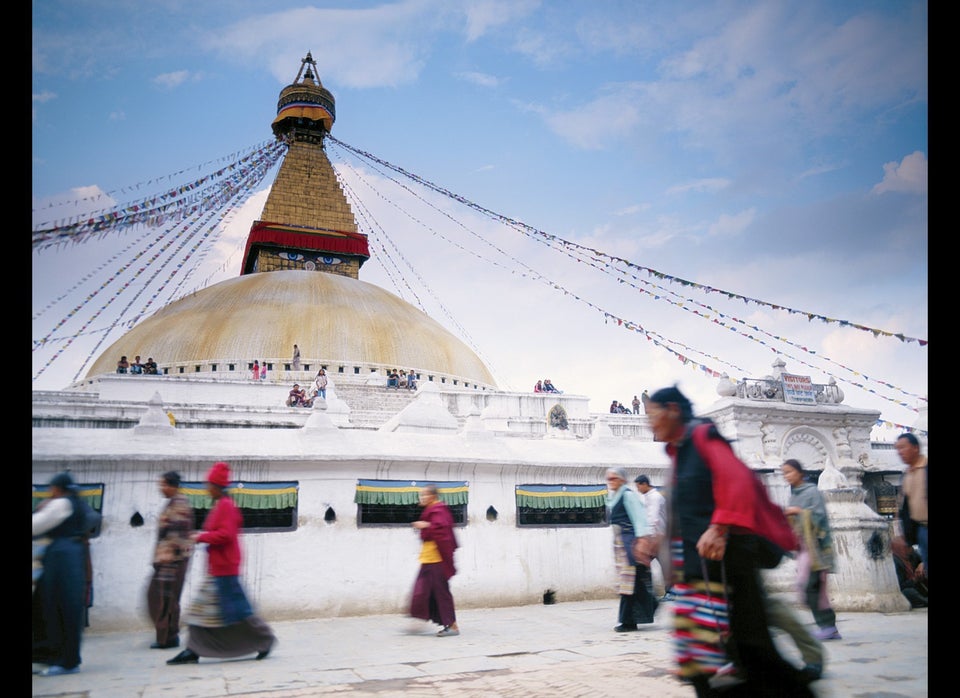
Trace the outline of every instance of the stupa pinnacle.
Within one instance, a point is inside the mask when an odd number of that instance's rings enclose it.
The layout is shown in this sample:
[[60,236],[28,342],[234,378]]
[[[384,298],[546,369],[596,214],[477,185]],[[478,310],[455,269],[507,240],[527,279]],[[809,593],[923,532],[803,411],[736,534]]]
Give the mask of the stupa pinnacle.
[[[401,366],[416,371],[422,379],[483,390],[497,386],[488,368],[468,346],[418,308],[382,288],[359,279],[359,269],[370,257],[366,235],[358,232],[353,213],[325,151],[325,139],[335,120],[334,97],[320,82],[314,60],[308,52],[293,83],[282,89],[271,129],[288,147],[259,219],[251,223],[240,274],[172,302],[129,330],[95,360],[86,378],[113,372],[120,355],[155,357],[163,376],[187,374],[226,380],[246,375],[254,359],[270,364],[271,376],[293,380],[309,379],[306,367],[328,366],[328,373],[359,375]],[[303,350],[304,376],[289,371],[289,355],[295,343]]]
[[320,271],[358,278],[359,269],[369,257],[367,237],[357,231],[356,222],[324,149],[324,137],[332,128],[335,118],[335,101],[333,95],[320,83],[315,62],[308,51],[293,82],[281,91],[272,128],[275,136],[288,144],[288,149],[259,220],[253,223],[247,240],[241,274],[294,269]]

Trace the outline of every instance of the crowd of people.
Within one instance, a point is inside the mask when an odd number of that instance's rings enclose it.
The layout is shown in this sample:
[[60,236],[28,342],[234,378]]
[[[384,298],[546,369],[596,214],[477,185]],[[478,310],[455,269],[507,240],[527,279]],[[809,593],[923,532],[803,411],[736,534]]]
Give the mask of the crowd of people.
[[391,388],[395,389],[404,388],[410,390],[417,390],[417,375],[413,370],[407,371],[404,369],[399,370],[390,368],[387,372],[387,388]]
[[267,381],[268,365],[266,360],[261,361],[257,360],[254,360],[251,369],[251,377],[253,381]]
[[[158,517],[152,564],[154,570],[145,591],[148,612],[155,629],[151,649],[173,649],[181,645],[181,596],[192,553],[198,545],[206,545],[205,575],[184,616],[189,634],[185,649],[165,663],[172,665],[197,663],[201,656],[228,658],[252,654],[258,661],[267,657],[277,640],[270,626],[255,613],[239,580],[242,557],[239,536],[243,524],[242,515],[228,492],[231,480],[229,464],[219,461],[210,468],[206,477],[207,492],[213,504],[200,529],[195,529],[194,511],[181,489],[181,476],[175,471],[168,471],[159,478],[159,491],[167,501]],[[44,542],[39,571],[33,590],[33,662],[47,665],[39,674],[46,677],[78,673],[82,662],[81,646],[90,591],[91,564],[87,542],[102,517],[83,500],[69,471],[57,475],[49,482],[49,496],[33,512],[33,537]]]
[[127,355],[122,355],[120,359],[117,363],[116,373],[121,374],[144,375],[158,375],[158,366],[152,357],[149,357],[146,362],[141,362],[141,355],[136,355],[133,362],[128,361]]
[[548,377],[547,379],[538,380],[534,387],[534,392],[556,393],[560,395],[563,391],[558,389]]
[[[783,508],[772,502],[760,477],[736,455],[711,419],[694,416],[690,400],[674,386],[657,390],[644,403],[655,441],[662,443],[671,463],[669,499],[663,496],[644,473],[637,476],[632,490],[624,468],[609,468],[605,473],[607,516],[611,526],[616,589],[620,598],[615,631],[623,633],[653,623],[661,602],[653,591],[653,567],[659,565],[666,593],[674,603],[672,633],[678,677],[692,686],[697,696],[730,695],[813,696],[808,684],[821,678],[824,664],[823,641],[842,640],[827,594],[826,577],[833,568],[833,540],[824,497],[797,459],[784,459],[780,472],[790,488],[790,499]],[[166,663],[195,664],[200,657],[268,656],[277,639],[270,628],[254,611],[239,581],[241,516],[228,491],[231,480],[229,466],[219,461],[207,472],[207,491],[214,504],[200,531],[193,531],[193,510],[179,490],[181,477],[173,471],[163,474],[158,485],[168,503],[159,517],[153,576],[147,591],[148,608],[155,625],[154,649],[180,647],[180,597],[191,554],[196,544],[208,544],[205,577],[186,614],[189,637],[186,648]],[[79,544],[96,521],[80,503],[71,476],[62,473],[51,480],[51,499],[34,512],[33,534],[51,537],[43,558],[43,572],[35,589],[34,656],[47,663],[46,676],[79,671],[82,628],[84,548]],[[456,573],[454,554],[458,547],[454,518],[433,484],[419,490],[420,517],[411,524],[420,536],[419,569],[410,601],[409,616],[438,624],[440,638],[460,635],[449,581]],[[913,434],[903,434],[897,441],[898,451],[908,470],[893,548],[901,587],[914,608],[927,606],[927,463]],[[811,634],[789,605],[765,591],[761,570],[776,567],[786,555],[797,561],[797,587],[819,630]],[[785,630],[797,646],[804,664],[799,668],[781,654],[770,628]],[[295,383],[287,404],[310,407],[313,400]],[[325,370],[319,370],[315,385],[325,384]],[[42,644],[37,643],[38,604]]]
[[645,389],[641,397],[634,395],[631,403],[631,407],[627,407],[625,403],[617,400],[613,400],[609,409],[609,413],[628,414],[632,414],[637,415],[641,414],[641,407],[646,413],[646,407],[649,400],[649,393]]

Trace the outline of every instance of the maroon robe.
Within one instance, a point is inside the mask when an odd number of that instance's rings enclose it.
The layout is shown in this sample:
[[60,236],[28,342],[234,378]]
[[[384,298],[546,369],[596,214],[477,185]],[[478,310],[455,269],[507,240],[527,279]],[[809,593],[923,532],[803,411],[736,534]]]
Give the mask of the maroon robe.
[[429,522],[429,526],[419,530],[420,536],[423,541],[434,540],[442,560],[441,564],[447,580],[456,574],[454,562],[454,552],[458,545],[454,532],[454,520],[449,508],[444,502],[438,500],[423,509],[419,520]]

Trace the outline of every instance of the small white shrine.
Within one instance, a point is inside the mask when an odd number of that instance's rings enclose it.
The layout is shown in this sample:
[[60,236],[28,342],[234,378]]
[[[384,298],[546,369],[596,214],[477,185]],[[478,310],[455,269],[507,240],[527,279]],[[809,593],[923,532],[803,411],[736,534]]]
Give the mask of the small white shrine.
[[[761,378],[735,382],[723,377],[717,389],[722,398],[705,413],[717,423],[721,432],[731,440],[740,458],[760,473],[774,501],[785,507],[790,489],[781,476],[780,465],[790,457],[799,461],[807,472],[819,475],[818,486],[825,498],[834,541],[835,567],[827,587],[835,611],[908,611],[911,605],[901,593],[892,560],[889,520],[865,504],[864,475],[872,470],[870,434],[880,415],[879,411],[854,408],[842,404],[845,396],[832,378],[828,384],[813,384],[810,377],[787,373],[780,357],[772,365],[774,372]],[[792,592],[796,568],[792,560],[786,560],[778,568],[767,573],[767,581],[772,591]]]

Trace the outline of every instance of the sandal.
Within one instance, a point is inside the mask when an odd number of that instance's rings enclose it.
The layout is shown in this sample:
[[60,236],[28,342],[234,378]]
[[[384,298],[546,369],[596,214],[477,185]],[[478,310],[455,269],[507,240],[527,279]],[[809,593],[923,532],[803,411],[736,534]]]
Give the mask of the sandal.
[[452,628],[449,626],[444,626],[437,634],[438,637],[457,636],[459,635],[459,630]]

